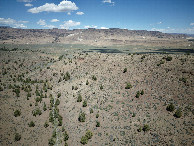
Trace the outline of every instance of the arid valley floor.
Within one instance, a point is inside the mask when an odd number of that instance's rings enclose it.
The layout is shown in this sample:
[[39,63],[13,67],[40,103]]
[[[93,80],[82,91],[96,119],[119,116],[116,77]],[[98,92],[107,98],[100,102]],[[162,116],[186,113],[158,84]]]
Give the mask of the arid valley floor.
[[[193,41],[180,37],[165,38],[165,33],[162,37],[150,36],[147,34],[138,34],[129,38],[120,33],[118,37],[116,34],[106,36],[93,38],[87,42],[86,35],[81,38],[86,38],[81,42],[75,39],[75,35],[81,35],[77,33],[71,32],[72,33],[56,39],[61,41],[48,43],[46,38],[41,37],[44,43],[40,44],[41,38],[34,37],[34,41],[32,42],[33,34],[31,37],[31,43],[28,43],[28,36],[25,40],[14,39],[15,34],[11,34],[9,39],[5,36],[1,35],[0,46],[0,145],[5,146],[9,145],[20,146],[32,146],[63,145],[76,146],[85,144],[91,146],[101,146],[108,145],[112,146],[123,145],[139,146],[146,145],[167,145],[176,146],[180,145],[189,146],[194,145],[194,58],[193,54],[194,46]],[[98,41],[91,42],[91,40],[100,38]],[[114,40],[119,37],[122,42]],[[122,41],[127,38],[128,41]]]

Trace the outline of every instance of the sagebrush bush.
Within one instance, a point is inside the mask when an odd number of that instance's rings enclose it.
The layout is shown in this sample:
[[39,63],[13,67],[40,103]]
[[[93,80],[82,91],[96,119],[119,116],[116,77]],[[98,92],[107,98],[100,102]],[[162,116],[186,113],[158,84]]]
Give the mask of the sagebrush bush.
[[175,113],[174,115],[176,118],[180,118],[182,116],[182,112],[180,108],[178,108]]
[[83,107],[86,107],[87,105],[87,100],[84,100],[83,105]]
[[82,101],[82,97],[79,93],[78,97],[77,102],[81,102]]
[[126,73],[127,72],[127,68],[124,68],[123,73]]
[[34,127],[35,125],[36,124],[32,121],[28,124],[30,128],[31,127]]
[[136,96],[136,98],[139,98],[140,97],[140,93],[141,92],[137,91]]
[[100,122],[98,121],[96,121],[96,127],[100,127]]
[[175,107],[171,102],[166,108],[167,111],[173,112],[175,109]]
[[129,89],[133,87],[132,86],[130,83],[127,83],[125,89]]
[[14,116],[17,117],[21,115],[21,111],[20,110],[16,110],[15,112],[14,110]]
[[144,125],[143,127],[143,131],[146,132],[150,130],[150,129],[149,125]]
[[82,111],[79,115],[78,120],[81,122],[85,122],[86,116],[87,115],[83,112]]
[[69,138],[69,136],[67,132],[65,130],[63,137],[64,135],[64,141],[67,141]]
[[16,133],[15,136],[15,141],[20,141],[21,139],[21,135],[18,133]]

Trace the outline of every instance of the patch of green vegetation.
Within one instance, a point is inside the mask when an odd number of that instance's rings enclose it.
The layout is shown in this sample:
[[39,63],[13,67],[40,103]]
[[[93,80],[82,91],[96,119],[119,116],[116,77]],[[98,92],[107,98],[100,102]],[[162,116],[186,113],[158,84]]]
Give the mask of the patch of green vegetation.
[[20,110],[16,110],[15,112],[14,110],[14,116],[17,117],[21,115],[21,111]]
[[86,136],[82,136],[80,143],[84,145],[88,143],[88,140],[92,138],[93,134],[90,130],[87,130],[86,134],[84,135]]
[[86,116],[87,115],[83,112],[82,112],[79,114],[78,121],[83,122],[85,122]]
[[149,125],[144,125],[142,130],[145,132],[149,131],[150,129]]
[[20,141],[21,139],[21,135],[18,133],[16,133],[15,136],[15,141]]
[[84,100],[83,105],[83,107],[86,107],[87,105],[87,100]]
[[35,116],[37,115],[41,115],[42,113],[40,109],[38,108],[32,111],[33,116],[37,117]]
[[130,83],[126,83],[126,85],[125,89],[129,89],[133,87],[132,86]]
[[65,131],[63,135],[64,137],[64,141],[66,142],[69,138],[69,136],[67,132]]
[[174,116],[177,118],[179,118],[183,115],[182,114],[181,108],[178,108],[175,113]]
[[93,109],[91,107],[90,110],[90,114],[93,113]]
[[140,93],[141,92],[137,91],[136,96],[136,98],[139,98],[140,97]]
[[96,76],[93,75],[92,78],[92,80],[96,81],[97,80]]
[[98,121],[96,121],[96,127],[100,127],[100,122]]
[[175,109],[175,107],[171,102],[166,108],[167,111],[173,112]]
[[187,79],[183,77],[178,80],[181,81],[185,83],[187,82]]
[[49,125],[47,121],[44,123],[44,127],[47,128]]
[[124,68],[123,73],[126,73],[127,72],[127,68]]
[[86,84],[87,85],[89,85],[89,81],[87,79]]
[[35,124],[32,120],[29,124],[28,122],[29,127],[34,127],[35,125]]
[[77,102],[81,102],[82,101],[82,97],[79,93],[78,97]]

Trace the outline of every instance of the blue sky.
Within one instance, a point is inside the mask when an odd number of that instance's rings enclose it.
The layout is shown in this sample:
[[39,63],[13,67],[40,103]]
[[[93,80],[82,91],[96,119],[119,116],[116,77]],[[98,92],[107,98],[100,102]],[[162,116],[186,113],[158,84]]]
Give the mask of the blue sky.
[[187,33],[194,34],[194,0],[0,0],[0,25],[4,25],[13,27],[18,28],[28,28],[26,29],[35,28],[46,29],[55,27],[64,29],[91,28],[103,29],[112,28],[124,28],[132,30],[155,30],[170,33]]

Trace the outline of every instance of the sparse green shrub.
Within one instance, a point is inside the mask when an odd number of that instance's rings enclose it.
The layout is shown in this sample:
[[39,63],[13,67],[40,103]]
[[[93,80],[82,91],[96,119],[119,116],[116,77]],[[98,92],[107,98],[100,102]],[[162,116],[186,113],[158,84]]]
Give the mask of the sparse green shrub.
[[88,139],[91,139],[93,135],[93,133],[89,130],[88,129],[85,135]]
[[82,97],[79,93],[78,97],[77,102],[81,102],[82,101]]
[[47,109],[45,102],[44,101],[43,110],[46,111]]
[[124,68],[123,73],[126,73],[127,72],[127,68]]
[[99,117],[99,113],[97,113],[96,116],[97,119]]
[[172,59],[172,57],[170,56],[166,56],[168,57],[163,57],[163,59],[165,59],[167,61],[171,61]]
[[183,77],[178,80],[181,81],[185,83],[187,82],[187,79]]
[[138,92],[137,90],[136,97],[137,98],[139,98],[140,94],[139,90]]
[[14,116],[17,117],[21,115],[21,111],[20,110],[16,110],[15,112],[14,110]]
[[40,109],[38,108],[32,111],[33,116],[37,117],[35,116],[37,115],[41,115],[42,113]]
[[65,131],[64,135],[63,135],[64,137],[64,141],[67,141],[69,138],[69,136],[67,132]]
[[53,123],[54,121],[53,115],[52,111],[50,111],[49,116],[49,122]]
[[125,89],[129,89],[133,87],[132,86],[130,83],[127,83]]
[[61,93],[58,93],[57,97],[59,97],[57,98],[61,97]]
[[89,85],[88,79],[86,82],[86,85]]
[[141,90],[141,93],[139,94],[143,95],[144,94],[144,90]]
[[87,130],[87,131],[85,135],[86,136],[82,136],[80,143],[84,145],[88,143],[88,140],[92,138],[93,134],[91,131]]
[[65,142],[64,146],[68,146],[67,142]]
[[83,105],[83,107],[86,107],[87,105],[87,100],[84,100]]
[[61,61],[64,56],[65,55],[61,55],[60,57],[59,55],[59,61]]
[[62,126],[62,122],[63,118],[61,115],[58,115],[58,122],[59,120],[58,126]]
[[143,127],[143,131],[146,132],[150,130],[150,129],[149,125],[144,125]]
[[96,127],[100,127],[100,122],[98,121],[96,121]]
[[66,80],[64,81],[68,81],[70,79],[70,75],[69,72],[66,72],[66,73],[63,78],[64,79]]
[[56,99],[55,105],[58,106],[60,104],[60,100],[58,99]]
[[93,109],[91,107],[90,112],[90,114],[93,113]]
[[49,125],[47,121],[44,123],[44,127],[47,128]]
[[74,86],[72,86],[72,90],[74,90]]
[[15,136],[15,141],[20,141],[21,139],[21,135],[18,133],[16,133]]
[[142,130],[142,127],[140,127],[136,130],[139,132],[143,131]]
[[100,90],[104,89],[103,88],[102,84],[100,87]]
[[40,97],[36,97],[35,100],[37,103],[42,101],[42,98]]
[[174,116],[177,118],[179,118],[183,115],[182,114],[181,108],[178,108],[175,113]]
[[82,136],[80,143],[84,145],[88,143],[88,138],[86,136]]
[[93,75],[92,78],[92,80],[96,81],[97,80],[96,76]]
[[32,120],[29,124],[28,122],[29,127],[34,127],[35,125],[35,124]]
[[140,58],[143,60],[146,56],[144,55]]
[[27,97],[31,97],[31,93],[29,91],[27,94]]
[[82,111],[79,115],[78,121],[79,120],[81,122],[85,122],[86,116],[87,115],[83,112]]
[[50,138],[52,139],[49,139],[48,145],[51,146],[55,145],[55,143],[54,138]]
[[132,117],[135,117],[137,115],[134,113],[133,112]]
[[166,108],[167,111],[173,112],[175,109],[175,107],[171,102]]

